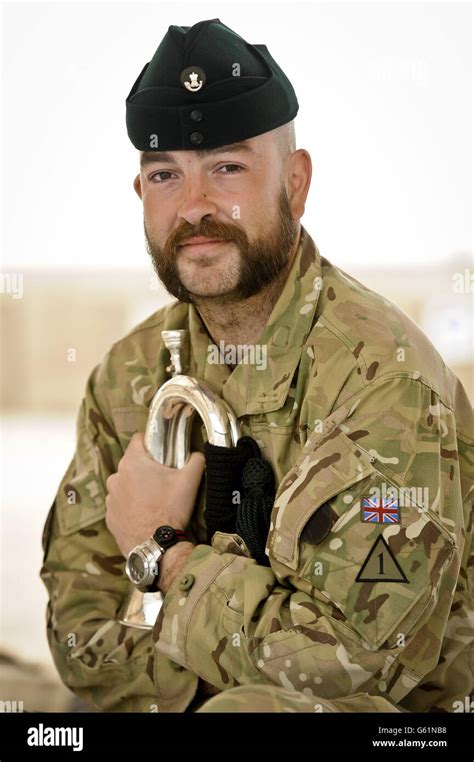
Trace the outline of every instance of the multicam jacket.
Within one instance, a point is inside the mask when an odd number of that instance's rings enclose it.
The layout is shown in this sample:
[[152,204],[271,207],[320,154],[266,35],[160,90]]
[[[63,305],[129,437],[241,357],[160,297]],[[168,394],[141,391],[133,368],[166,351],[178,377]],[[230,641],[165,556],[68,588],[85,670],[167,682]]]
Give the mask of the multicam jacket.
[[[197,698],[239,686],[275,685],[304,694],[315,701],[370,694],[406,711],[459,710],[473,690],[473,615],[472,506],[474,465],[472,411],[464,389],[419,328],[398,308],[326,261],[304,228],[291,272],[259,340],[266,353],[264,364],[240,362],[235,368],[209,361],[211,340],[194,306],[175,301],[156,312],[116,343],[90,375],[77,420],[77,450],[61,483],[44,528],[42,578],[49,592],[48,637],[54,660],[64,682],[80,697],[108,711],[186,711]],[[217,532],[208,546],[204,521],[205,479],[201,484],[189,532],[196,545],[168,592],[153,631],[130,629],[117,622],[130,587],[124,572],[124,560],[104,521],[107,477],[115,471],[134,431],[145,431],[150,400],[167,378],[169,355],[160,336],[163,329],[189,329],[191,352],[188,374],[202,379],[233,408],[244,434],[257,439],[263,456],[272,464],[278,486],[266,549],[271,567],[257,565],[240,536]],[[196,415],[191,448],[202,450],[204,428]]]

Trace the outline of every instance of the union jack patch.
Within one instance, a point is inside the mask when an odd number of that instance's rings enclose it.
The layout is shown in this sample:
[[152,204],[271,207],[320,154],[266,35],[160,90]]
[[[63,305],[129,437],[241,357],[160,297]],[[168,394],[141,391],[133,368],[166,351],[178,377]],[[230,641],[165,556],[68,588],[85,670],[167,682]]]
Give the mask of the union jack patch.
[[400,513],[398,499],[394,498],[374,498],[364,497],[361,502],[362,516],[362,521],[370,523],[395,524],[400,522]]

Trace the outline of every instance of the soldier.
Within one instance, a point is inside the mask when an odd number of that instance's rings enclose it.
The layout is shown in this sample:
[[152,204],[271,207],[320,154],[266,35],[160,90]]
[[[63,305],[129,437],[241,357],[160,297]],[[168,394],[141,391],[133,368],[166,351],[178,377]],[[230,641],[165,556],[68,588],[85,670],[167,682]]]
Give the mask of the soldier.
[[[462,386],[418,327],[401,310],[324,259],[301,222],[312,173],[309,152],[295,149],[293,123],[299,107],[292,85],[264,45],[251,45],[215,18],[187,27],[171,26],[127,98],[127,132],[141,156],[141,170],[133,185],[143,203],[147,247],[158,275],[174,299],[115,343],[89,377],[77,423],[77,448],[50,511],[43,535],[44,563],[41,574],[49,593],[48,636],[55,664],[65,684],[85,701],[108,711],[209,711],[342,712],[459,711],[471,695],[473,642],[471,526],[473,459],[472,410]],[[192,454],[183,469],[170,469],[154,461],[145,449],[143,435],[153,394],[169,377],[161,330],[186,329],[190,336],[189,375],[202,379],[235,411],[243,435],[258,443],[251,464],[271,464],[276,494],[255,481],[242,504],[224,518],[224,503],[206,507],[202,429],[197,415],[192,430]],[[165,597],[152,631],[125,627],[118,619],[131,585],[124,568],[143,586],[136,551],[154,535],[164,551],[150,585]],[[236,350],[254,347],[253,362]]]

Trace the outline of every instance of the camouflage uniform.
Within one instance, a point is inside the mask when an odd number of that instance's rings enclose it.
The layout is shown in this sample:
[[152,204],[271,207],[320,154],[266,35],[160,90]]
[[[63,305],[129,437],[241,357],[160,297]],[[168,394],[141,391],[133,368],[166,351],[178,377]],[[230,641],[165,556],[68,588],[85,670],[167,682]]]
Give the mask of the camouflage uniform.
[[[48,636],[55,663],[65,683],[80,697],[107,711],[451,711],[471,693],[473,654],[471,523],[473,462],[472,410],[463,388],[416,325],[396,307],[323,259],[304,227],[291,272],[259,341],[268,348],[266,369],[241,362],[234,369],[207,361],[210,339],[194,306],[175,301],[158,311],[115,344],[89,377],[77,424],[77,451],[62,481],[45,525],[42,577],[49,591]],[[189,532],[197,545],[170,588],[152,633],[126,628],[116,620],[130,587],[124,572],[124,560],[104,522],[107,477],[115,471],[133,433],[145,430],[150,400],[167,377],[168,352],[161,341],[161,329],[188,328],[191,347],[189,374],[203,379],[234,409],[244,434],[255,437],[273,467],[278,487],[266,549],[272,567],[258,566],[239,535],[216,532],[209,547],[203,518],[205,479],[201,485]],[[394,488],[401,497],[400,524],[362,521],[362,502],[375,492]],[[203,450],[203,425],[195,416],[192,448]],[[386,541],[378,560],[366,561],[379,537]],[[386,570],[390,580],[369,581]]]

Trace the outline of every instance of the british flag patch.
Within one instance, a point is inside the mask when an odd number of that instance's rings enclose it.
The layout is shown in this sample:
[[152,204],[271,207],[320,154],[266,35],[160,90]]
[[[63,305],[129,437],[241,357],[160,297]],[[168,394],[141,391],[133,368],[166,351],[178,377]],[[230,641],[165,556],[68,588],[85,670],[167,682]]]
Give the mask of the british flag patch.
[[373,523],[392,524],[400,523],[400,513],[398,499],[394,498],[372,498],[364,497],[361,502],[362,516],[363,522]]

